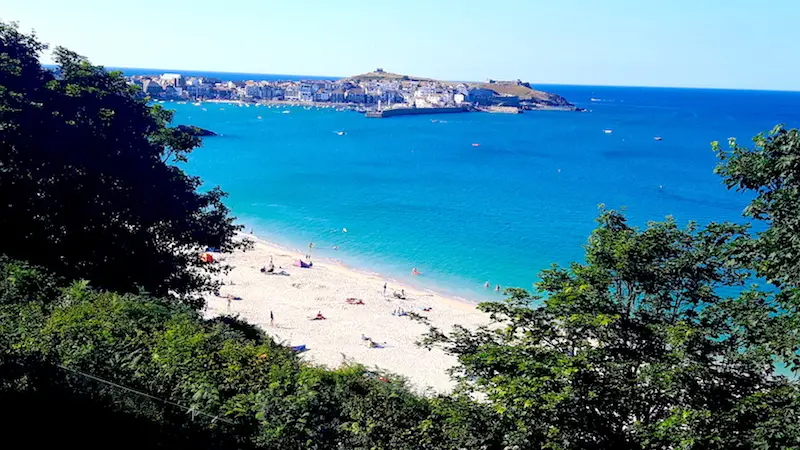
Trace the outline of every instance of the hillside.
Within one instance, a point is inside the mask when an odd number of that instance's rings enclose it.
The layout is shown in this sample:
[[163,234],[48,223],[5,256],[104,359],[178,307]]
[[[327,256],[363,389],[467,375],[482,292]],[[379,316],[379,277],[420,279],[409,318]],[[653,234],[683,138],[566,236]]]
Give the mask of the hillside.
[[519,97],[522,103],[526,103],[534,107],[556,107],[571,108],[575,106],[561,96],[556,94],[534,89],[526,82],[514,81],[476,82],[466,82],[444,81],[389,72],[378,70],[342,79],[341,82],[348,82],[356,84],[360,82],[382,80],[392,81],[431,82],[449,85],[465,84],[471,88],[483,88],[493,90],[499,94],[514,95]]
[[377,71],[368,72],[363,74],[357,75],[342,79],[341,81],[346,82],[368,81],[381,80],[417,81],[438,81],[428,78],[418,77],[376,70]]
[[480,88],[489,89],[501,94],[514,95],[519,97],[521,101],[547,106],[556,107],[570,107],[574,106],[562,96],[556,94],[538,90],[532,88],[529,83],[512,81],[498,81],[490,83],[483,82],[477,83],[467,83],[470,88]]

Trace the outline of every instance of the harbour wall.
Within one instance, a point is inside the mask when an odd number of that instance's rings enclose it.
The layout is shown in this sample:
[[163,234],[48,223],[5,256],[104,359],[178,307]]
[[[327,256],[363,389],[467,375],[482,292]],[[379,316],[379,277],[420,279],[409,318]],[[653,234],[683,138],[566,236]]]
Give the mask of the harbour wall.
[[441,108],[396,108],[379,111],[372,111],[365,113],[366,117],[375,118],[384,118],[397,116],[410,115],[435,114],[455,113],[466,112],[469,110],[459,107],[443,107]]

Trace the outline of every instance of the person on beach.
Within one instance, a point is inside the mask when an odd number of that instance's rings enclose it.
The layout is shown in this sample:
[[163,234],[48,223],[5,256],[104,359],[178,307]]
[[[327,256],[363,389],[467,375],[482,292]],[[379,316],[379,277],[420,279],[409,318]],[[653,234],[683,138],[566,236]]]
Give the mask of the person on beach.
[[384,283],[383,290],[383,296],[386,297],[387,283]]
[[488,289],[490,286],[489,280],[488,282],[487,280],[484,284],[484,287]]
[[496,293],[497,292],[500,292],[501,290],[501,288],[499,284],[497,284],[495,288]]
[[412,275],[419,275],[421,274],[418,270],[417,268],[413,268],[412,271]]
[[270,326],[273,327],[274,327],[274,318],[273,311],[270,310]]

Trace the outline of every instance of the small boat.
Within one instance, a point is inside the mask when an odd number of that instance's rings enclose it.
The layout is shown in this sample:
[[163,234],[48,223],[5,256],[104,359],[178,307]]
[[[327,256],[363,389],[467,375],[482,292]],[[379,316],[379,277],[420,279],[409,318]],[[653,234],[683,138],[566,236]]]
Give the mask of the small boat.
[[337,133],[340,137],[341,136],[345,135],[345,132],[344,131],[340,131]]
[[288,110],[287,110],[282,111],[283,114],[288,114],[292,112]]
[[262,119],[262,116],[257,116],[257,120],[258,118],[259,120]]
[[653,140],[658,141],[662,141],[662,138],[659,136],[657,136],[653,138],[655,139]]
[[602,131],[606,134],[611,134],[613,131],[610,129],[605,129]]
[[195,106],[200,106],[201,104],[202,103],[198,101],[198,102],[191,103]]
[[472,146],[474,147],[478,147],[481,145],[478,143],[472,143]]

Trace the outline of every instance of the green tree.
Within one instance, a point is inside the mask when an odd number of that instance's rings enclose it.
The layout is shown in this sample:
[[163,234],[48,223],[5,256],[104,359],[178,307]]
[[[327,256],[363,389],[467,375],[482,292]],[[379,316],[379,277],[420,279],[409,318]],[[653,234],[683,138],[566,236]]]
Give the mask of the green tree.
[[786,294],[797,295],[797,288],[800,284],[800,132],[796,129],[787,129],[779,125],[767,133],[761,133],[753,138],[754,148],[741,147],[733,137],[729,141],[729,149],[724,149],[715,141],[713,146],[720,160],[715,172],[720,174],[729,188],[753,194],[755,198],[744,211],[745,216],[763,222],[766,226],[748,246],[743,247],[742,258],[751,260],[758,275],[781,287]]
[[506,303],[483,303],[480,308],[490,314],[495,324],[475,330],[460,328],[447,335],[433,328],[423,341],[427,345],[441,345],[460,359],[456,374],[462,391],[484,395],[497,412],[514,423],[516,430],[507,434],[507,443],[532,448],[570,449],[603,448],[793,448],[800,445],[800,428],[784,418],[797,418],[798,384],[774,373],[775,364],[797,363],[799,322],[797,312],[783,308],[774,294],[743,285],[751,275],[735,256],[748,237],[746,227],[729,224],[678,227],[673,220],[649,224],[644,231],[631,227],[620,213],[603,210],[586,248],[586,262],[545,270],[536,286],[542,297],[532,297],[526,290],[510,289]]
[[[491,409],[465,398],[425,397],[413,393],[402,379],[387,373],[375,373],[355,364],[330,370],[305,363],[287,348],[275,343],[257,328],[231,316],[206,321],[191,307],[143,295],[94,291],[84,282],[66,283],[31,265],[0,258],[0,403],[0,419],[28,430],[43,426],[41,411],[56,412],[70,416],[66,423],[84,429],[87,425],[71,418],[84,416],[107,428],[89,430],[79,441],[100,442],[123,431],[136,437],[122,444],[149,448],[155,446],[205,448],[356,449],[499,449],[503,428]],[[33,446],[54,441],[45,433],[32,433],[27,442]],[[69,436],[61,436],[61,445],[75,441]],[[30,415],[17,417],[21,410]],[[151,438],[140,434],[155,433]]]
[[212,274],[225,266],[200,263],[197,253],[209,245],[228,251],[244,244],[233,239],[238,229],[222,201],[225,195],[218,187],[200,193],[201,179],[187,175],[177,165],[201,142],[191,128],[167,127],[173,115],[159,106],[150,106],[119,73],[110,73],[65,48],[55,47],[53,54],[57,70],[44,69],[37,60],[46,47],[33,36],[20,33],[14,24],[0,23],[0,199],[0,229],[4,230],[0,252],[53,269],[68,279],[90,279],[95,286],[127,293],[141,289],[160,295],[175,293],[181,295],[213,287]]

